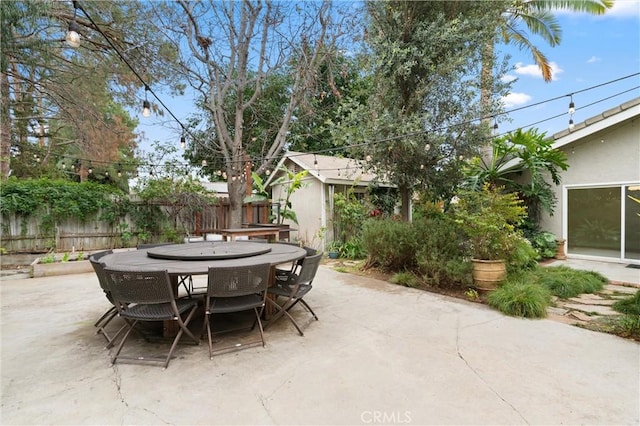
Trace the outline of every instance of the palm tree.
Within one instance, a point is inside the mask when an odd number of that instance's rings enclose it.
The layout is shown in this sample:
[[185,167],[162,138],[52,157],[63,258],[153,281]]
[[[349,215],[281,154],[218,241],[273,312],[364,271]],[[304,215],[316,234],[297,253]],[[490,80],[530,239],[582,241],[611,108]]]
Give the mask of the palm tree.
[[[529,34],[519,26],[523,23],[530,34],[541,36],[552,48],[561,42],[561,27],[552,11],[564,9],[576,12],[584,12],[596,15],[600,15],[613,6],[614,0],[511,0],[500,4],[505,8],[502,14],[502,21],[497,31],[495,42],[499,40],[509,44],[514,44],[521,50],[527,50],[531,52],[534,61],[541,69],[544,80],[548,83],[552,78],[552,70],[547,58],[529,39]],[[491,114],[488,107],[492,92],[494,44],[487,44],[483,53],[481,77],[481,102],[484,107],[483,112],[484,119],[487,123]]]
[[528,40],[527,34],[517,27],[522,21],[531,34],[540,35],[552,48],[561,42],[561,28],[552,10],[565,9],[576,12],[584,12],[596,15],[600,15],[613,6],[614,0],[515,0],[503,15],[503,24],[499,30],[503,41],[508,44],[514,44],[521,50],[531,52],[534,61],[541,69],[544,80],[548,83],[552,78],[551,67],[545,55]]

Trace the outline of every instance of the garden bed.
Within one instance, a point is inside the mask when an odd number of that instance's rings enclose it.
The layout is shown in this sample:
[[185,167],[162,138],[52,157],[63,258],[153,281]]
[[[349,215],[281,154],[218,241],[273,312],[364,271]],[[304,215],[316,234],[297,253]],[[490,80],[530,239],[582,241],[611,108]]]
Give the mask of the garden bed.
[[30,265],[31,271],[30,273],[31,277],[41,277],[63,275],[85,273],[92,272],[93,269],[88,259],[88,254],[80,253],[66,253],[64,254],[43,256],[36,259]]

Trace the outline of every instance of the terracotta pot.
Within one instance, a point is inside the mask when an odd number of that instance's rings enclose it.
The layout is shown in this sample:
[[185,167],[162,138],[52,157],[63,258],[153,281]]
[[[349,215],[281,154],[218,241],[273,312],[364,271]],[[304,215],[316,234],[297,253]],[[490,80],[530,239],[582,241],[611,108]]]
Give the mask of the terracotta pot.
[[506,264],[504,260],[490,260],[472,259],[473,268],[472,273],[475,285],[479,290],[486,291],[490,291],[496,289],[499,282],[501,282],[506,276]]
[[567,240],[561,239],[560,240],[556,240],[557,246],[557,250],[555,255],[555,259],[564,260],[566,259],[565,248],[565,241]]

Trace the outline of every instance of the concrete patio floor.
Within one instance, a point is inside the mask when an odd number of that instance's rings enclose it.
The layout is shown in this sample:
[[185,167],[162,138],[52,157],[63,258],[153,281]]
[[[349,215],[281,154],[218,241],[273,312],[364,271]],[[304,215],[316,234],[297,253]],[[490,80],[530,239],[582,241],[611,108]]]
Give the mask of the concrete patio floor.
[[[1,425],[20,424],[394,424],[640,424],[640,345],[636,342],[551,321],[514,319],[480,305],[336,271],[323,265],[318,272],[312,292],[306,297],[321,320],[309,324],[302,338],[285,318],[266,330],[267,345],[209,359],[206,340],[199,346],[179,345],[168,369],[119,363],[112,367],[102,336],[96,335],[93,323],[108,306],[93,273],[1,282]],[[153,345],[137,339],[124,349],[146,351]],[[295,312],[304,319],[302,307]]]

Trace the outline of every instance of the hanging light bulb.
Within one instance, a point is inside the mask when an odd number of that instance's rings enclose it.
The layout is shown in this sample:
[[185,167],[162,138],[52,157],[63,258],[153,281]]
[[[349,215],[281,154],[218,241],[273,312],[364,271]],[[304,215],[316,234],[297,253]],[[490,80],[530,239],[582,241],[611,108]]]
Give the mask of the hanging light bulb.
[[61,166],[63,170],[66,169],[66,165],[64,161],[63,161],[61,165]]
[[424,151],[429,151],[431,147],[430,144],[427,143],[424,148],[426,150]]
[[572,95],[571,94],[571,99],[569,105],[568,113],[571,115],[573,115],[575,112],[575,105],[573,101]]
[[151,113],[150,107],[150,103],[147,98],[147,93],[149,90],[149,88],[146,84],[145,87],[145,99],[143,102],[143,108],[142,115],[145,117],[149,117]]
[[367,154],[365,158],[366,161],[369,162],[372,160],[372,156],[369,154]]
[[425,167],[424,164],[421,164],[420,167],[421,170],[424,170]]
[[268,176],[272,173],[271,172],[268,168],[266,171],[266,175]]
[[492,134],[493,136],[497,136],[498,134],[498,126],[497,121],[494,120],[494,124],[492,128]]
[[216,174],[218,175],[216,176],[221,176],[222,175],[222,171],[221,170],[217,170]]
[[315,153],[314,155],[314,167],[317,171],[318,169],[318,163]]
[[91,162],[89,162],[88,170],[88,174],[92,174],[93,170]]
[[572,131],[574,129],[575,125],[573,119],[570,119],[569,122],[569,130]]
[[201,163],[202,167],[206,167],[207,166],[207,162],[206,159],[203,159]]
[[76,21],[77,8],[78,6],[76,1],[73,2],[74,8],[74,14],[72,19],[69,24],[68,30],[65,37],[65,40],[68,45],[73,48],[77,48],[80,46],[80,42],[79,27]]
[[182,135],[180,141],[180,146],[182,150],[184,150],[186,146],[186,140],[184,135]]
[[225,181],[227,179],[227,175],[226,172],[224,172],[222,173],[222,177]]
[[105,171],[105,177],[108,177],[109,176],[109,172],[107,171]]

